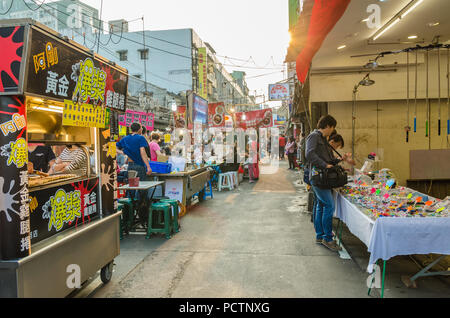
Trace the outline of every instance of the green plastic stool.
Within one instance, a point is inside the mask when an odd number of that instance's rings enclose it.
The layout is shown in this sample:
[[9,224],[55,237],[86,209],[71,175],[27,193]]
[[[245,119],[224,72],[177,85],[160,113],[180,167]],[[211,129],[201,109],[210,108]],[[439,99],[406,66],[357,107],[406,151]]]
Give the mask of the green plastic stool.
[[[157,202],[159,203],[153,203],[149,209],[148,220],[148,225],[146,239],[149,239],[152,233],[164,233],[167,240],[171,238],[171,233],[173,229],[173,225],[171,221],[171,207],[168,203],[163,203]],[[164,227],[160,228],[156,227],[156,224],[153,224],[153,213],[158,211],[164,213]]]
[[175,233],[178,233],[180,229],[179,222],[179,215],[178,217],[179,212],[178,201],[173,199],[166,199],[159,202],[163,203],[167,203],[170,204],[173,211],[173,228]]
[[122,215],[120,217],[119,228],[119,232],[120,240],[124,239],[123,238],[124,225],[123,222],[123,204],[120,204],[119,202],[118,207],[118,211],[122,211]]
[[[122,198],[118,200],[118,203],[122,205],[123,207],[127,207],[125,209],[122,208],[122,217],[127,220],[126,225],[124,229],[124,231],[128,234],[131,229],[133,220],[134,218],[134,210],[135,206],[134,205],[134,201],[130,198]],[[126,209],[126,214],[125,212]]]

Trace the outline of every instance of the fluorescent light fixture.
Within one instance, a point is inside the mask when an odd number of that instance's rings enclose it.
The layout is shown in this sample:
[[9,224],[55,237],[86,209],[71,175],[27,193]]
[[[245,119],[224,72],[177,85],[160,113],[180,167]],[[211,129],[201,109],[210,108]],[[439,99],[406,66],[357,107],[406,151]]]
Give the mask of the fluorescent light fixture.
[[413,35],[411,36],[409,36],[408,39],[415,39],[419,36]]
[[33,102],[39,103],[43,103],[44,102],[43,99],[39,98],[33,98],[33,100],[32,98]]
[[419,0],[414,4],[405,12],[401,15],[401,18],[403,18],[407,15],[413,10],[420,4],[424,1],[423,0]]
[[398,18],[395,20],[389,25],[381,32],[373,38],[374,42],[376,40],[387,31],[395,25],[400,21],[400,18]]
[[63,111],[64,108],[60,106],[51,105],[47,106],[52,109]]
[[342,49],[346,47],[346,45],[342,45],[337,48],[338,50]]
[[365,18],[367,19],[364,19],[360,22],[368,22],[369,20],[369,18]]
[[34,109],[38,110],[49,111],[47,112],[63,113],[63,110],[52,109],[50,108],[38,107],[34,107]]
[[438,25],[441,23],[437,22],[434,22],[436,23],[430,22],[432,23],[428,23],[429,28],[430,27],[433,27]]

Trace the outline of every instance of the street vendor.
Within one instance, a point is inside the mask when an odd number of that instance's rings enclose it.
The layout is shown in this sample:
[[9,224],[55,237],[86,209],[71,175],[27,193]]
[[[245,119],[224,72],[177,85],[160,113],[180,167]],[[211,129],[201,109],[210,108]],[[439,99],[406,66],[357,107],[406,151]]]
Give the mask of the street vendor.
[[151,141],[149,144],[151,157],[150,160],[153,161],[157,161],[158,156],[162,156],[161,149],[159,143],[160,139],[160,135],[157,133],[153,133],[151,136]]
[[51,167],[49,173],[51,174],[62,173],[66,173],[76,171],[81,171],[81,174],[85,175],[87,172],[87,160],[86,153],[77,145],[66,145],[66,147],[55,161],[55,162]]
[[29,158],[29,169],[31,174],[34,171],[38,171],[46,173],[48,172],[50,168],[55,162],[56,157],[51,147],[43,144],[33,144],[28,144]]

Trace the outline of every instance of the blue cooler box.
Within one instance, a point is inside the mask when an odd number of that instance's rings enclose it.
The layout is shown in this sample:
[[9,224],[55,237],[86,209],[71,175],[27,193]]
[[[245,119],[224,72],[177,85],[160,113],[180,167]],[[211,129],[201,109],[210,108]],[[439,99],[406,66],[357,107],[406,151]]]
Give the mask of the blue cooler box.
[[150,167],[153,173],[157,173],[166,174],[171,172],[171,164],[169,163],[158,162],[154,161],[150,161]]

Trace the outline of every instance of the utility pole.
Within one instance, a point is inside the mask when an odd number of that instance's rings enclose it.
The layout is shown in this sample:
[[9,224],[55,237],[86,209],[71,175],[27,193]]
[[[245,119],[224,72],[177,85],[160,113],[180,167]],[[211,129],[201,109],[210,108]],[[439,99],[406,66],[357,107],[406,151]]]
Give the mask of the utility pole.
[[[102,16],[102,10],[103,4],[103,0],[101,0],[100,17],[99,22],[102,27],[103,30],[102,20],[101,22]],[[97,55],[99,51],[100,39],[100,27],[99,25],[98,32],[99,32],[98,36],[97,51]]]
[[[147,56],[145,56],[146,49],[145,40],[145,29],[144,16],[142,17],[143,25],[143,35],[144,57],[149,57],[149,53],[148,51]],[[144,81],[145,93],[147,93],[147,80],[146,63],[146,59],[144,58]]]

